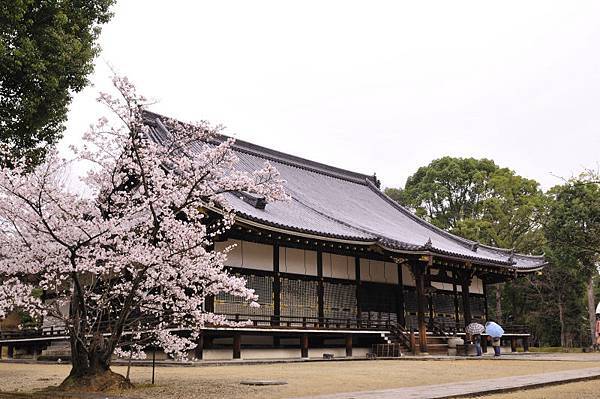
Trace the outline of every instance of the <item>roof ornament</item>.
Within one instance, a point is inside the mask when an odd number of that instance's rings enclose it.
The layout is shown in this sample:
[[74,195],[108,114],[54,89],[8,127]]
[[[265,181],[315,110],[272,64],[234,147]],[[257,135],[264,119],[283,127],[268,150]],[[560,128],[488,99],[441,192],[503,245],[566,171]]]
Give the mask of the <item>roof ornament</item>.
[[381,187],[381,182],[377,177],[376,173],[374,172],[372,177],[373,181],[373,182],[378,189],[382,188]]
[[509,255],[508,261],[512,263],[515,263],[514,256],[516,252],[514,247],[513,247],[510,252],[510,257]]
[[424,246],[425,249],[429,249],[433,248],[432,242],[430,236]]
[[479,245],[479,243],[478,242],[474,242],[471,246],[471,250],[474,252],[477,252]]
[[258,209],[263,210],[264,210],[267,204],[266,202],[266,198],[264,196],[242,191],[237,192],[237,195],[238,193],[240,199],[245,202]]

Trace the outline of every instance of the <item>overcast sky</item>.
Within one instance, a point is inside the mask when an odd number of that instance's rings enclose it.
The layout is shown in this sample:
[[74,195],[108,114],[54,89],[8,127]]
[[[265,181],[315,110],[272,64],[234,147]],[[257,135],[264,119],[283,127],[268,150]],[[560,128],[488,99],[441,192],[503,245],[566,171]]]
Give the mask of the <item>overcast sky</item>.
[[75,96],[63,145],[78,141],[85,127],[103,110],[94,101],[97,91],[108,86],[110,71],[107,64],[131,78],[146,95],[158,101],[152,110],[186,120],[207,120],[227,126],[227,135],[310,159],[367,174],[376,173],[386,187],[401,186],[416,169],[441,156],[486,157],[548,187],[560,182],[554,175],[568,177],[586,167],[597,168],[600,157],[600,1],[412,1],[248,1],[118,0],[114,18],[104,27],[100,42],[103,49],[91,80],[94,85]]

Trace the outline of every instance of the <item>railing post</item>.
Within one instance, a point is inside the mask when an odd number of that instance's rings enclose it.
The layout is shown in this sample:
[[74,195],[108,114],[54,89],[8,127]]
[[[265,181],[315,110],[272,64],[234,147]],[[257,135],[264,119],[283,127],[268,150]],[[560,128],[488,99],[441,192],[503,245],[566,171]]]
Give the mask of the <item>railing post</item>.
[[410,333],[409,339],[410,345],[410,349],[413,353],[413,355],[416,355],[417,353],[417,349],[415,335],[413,330],[411,330]]
[[525,336],[524,338],[523,336],[523,348],[524,352],[529,352],[529,336]]

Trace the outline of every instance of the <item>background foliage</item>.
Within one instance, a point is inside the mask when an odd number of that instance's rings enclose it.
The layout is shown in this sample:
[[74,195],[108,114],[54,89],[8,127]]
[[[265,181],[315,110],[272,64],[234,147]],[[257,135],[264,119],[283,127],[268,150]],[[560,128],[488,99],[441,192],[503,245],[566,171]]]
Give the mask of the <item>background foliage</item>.
[[589,176],[570,180],[544,194],[536,181],[519,176],[512,170],[500,167],[489,159],[442,157],[421,168],[407,180],[404,188],[387,188],[386,194],[428,221],[457,235],[486,244],[506,248],[513,248],[519,252],[533,254],[545,253],[551,265],[542,272],[489,289],[489,309],[492,317],[505,323],[526,324],[532,329],[536,343],[542,345],[585,346],[590,344],[589,318],[586,288],[590,281],[597,284],[597,254],[600,247],[600,191],[596,180]]
[[3,147],[0,153],[0,165],[10,165],[12,160],[26,155],[34,165],[42,160],[48,146],[55,143],[61,138],[72,93],[82,90],[88,83],[87,77],[93,69],[93,61],[99,49],[95,42],[100,32],[100,25],[107,22],[111,16],[109,9],[115,0],[11,0],[0,2],[0,141]]

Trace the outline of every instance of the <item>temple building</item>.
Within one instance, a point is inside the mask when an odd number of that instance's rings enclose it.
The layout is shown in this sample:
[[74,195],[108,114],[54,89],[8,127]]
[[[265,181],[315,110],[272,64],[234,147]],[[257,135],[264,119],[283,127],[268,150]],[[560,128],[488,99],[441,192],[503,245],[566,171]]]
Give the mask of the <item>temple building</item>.
[[[281,174],[291,200],[266,204],[263,198],[245,193],[227,194],[227,199],[236,212],[236,224],[214,245],[217,251],[233,245],[226,264],[232,272],[243,276],[259,296],[260,308],[250,307],[238,298],[223,294],[207,300],[207,310],[226,315],[232,320],[252,320],[248,326],[239,328],[207,325],[195,354],[197,359],[261,358],[343,356],[364,356],[380,347],[391,357],[403,353],[447,353],[444,337],[461,332],[470,321],[485,322],[488,316],[487,291],[489,286],[540,270],[546,265],[543,257],[518,254],[511,250],[487,246],[452,235],[417,217],[384,194],[376,178],[311,161],[239,140],[232,147],[239,158],[239,168],[250,172],[260,168],[268,160]],[[521,327],[505,326],[506,336],[514,350],[518,338],[527,347],[528,332]],[[158,115],[148,114],[151,138],[160,142],[162,136],[168,134]],[[4,338],[1,345],[11,345]]]
[[[260,168],[267,160],[280,172],[291,200],[265,204],[264,199],[246,193],[226,194],[237,215],[235,226],[214,246],[218,251],[233,245],[227,263],[233,272],[243,276],[259,296],[260,308],[251,308],[230,295],[222,294],[209,301],[209,310],[226,315],[235,320],[252,319],[253,326],[239,330],[215,327],[206,331],[204,348],[232,346],[231,354],[234,358],[253,356],[252,349],[274,349],[292,356],[311,356],[326,352],[341,355],[370,351],[376,343],[399,343],[405,351],[427,352],[439,345],[439,336],[460,331],[471,321],[484,322],[487,318],[487,287],[543,269],[545,262],[544,257],[516,254],[511,250],[487,246],[452,235],[417,217],[384,194],[376,178],[311,161],[239,140],[234,145],[240,168],[250,172]],[[157,115],[149,118],[152,138],[158,141],[168,132]],[[527,333],[520,327],[507,327],[507,337],[520,337],[526,342]],[[415,333],[417,344],[410,348],[410,331]]]

